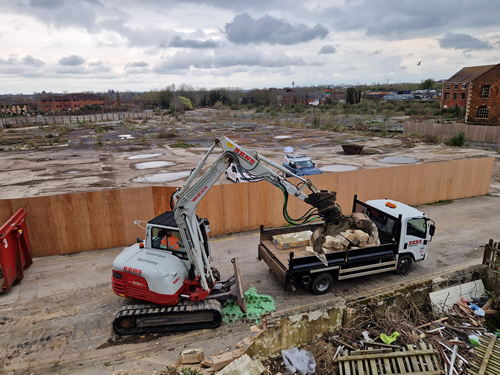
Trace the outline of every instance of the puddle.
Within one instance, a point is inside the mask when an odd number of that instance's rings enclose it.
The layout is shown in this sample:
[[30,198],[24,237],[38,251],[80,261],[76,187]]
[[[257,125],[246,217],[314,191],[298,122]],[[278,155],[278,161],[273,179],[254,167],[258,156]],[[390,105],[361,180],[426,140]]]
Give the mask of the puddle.
[[281,136],[276,136],[273,138],[278,139],[288,139],[293,137],[289,135],[279,135]]
[[70,174],[78,174],[79,172],[80,171],[71,170],[65,173]]
[[387,157],[377,160],[382,163],[397,164],[410,164],[417,163],[418,160],[414,158],[408,157]]
[[183,178],[188,177],[191,173],[188,171],[181,172],[165,172],[147,175],[135,178],[131,181],[141,183],[159,183],[173,181]]
[[133,139],[136,138],[129,134],[125,134],[123,135],[118,135],[119,138],[125,140],[129,139]]
[[327,165],[329,166],[324,166],[319,169],[325,172],[337,172],[350,171],[359,169],[360,168],[356,166],[346,165]]
[[131,156],[126,159],[132,160],[139,159],[141,159],[152,158],[163,155],[162,153],[157,153],[153,154],[143,154]]
[[144,169],[157,168],[171,166],[176,164],[174,162],[164,161],[152,161],[150,162],[146,162],[138,163],[134,165],[134,168],[139,169]]

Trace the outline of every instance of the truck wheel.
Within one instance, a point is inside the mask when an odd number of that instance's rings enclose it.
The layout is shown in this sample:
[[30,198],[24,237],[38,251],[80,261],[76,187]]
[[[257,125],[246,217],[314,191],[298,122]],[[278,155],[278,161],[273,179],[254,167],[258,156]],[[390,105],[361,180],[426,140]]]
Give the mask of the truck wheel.
[[227,172],[225,172],[225,178],[229,180],[229,177]]
[[404,255],[400,257],[399,256],[396,272],[399,275],[405,275],[410,271],[412,264],[412,260],[411,256],[407,255]]
[[323,272],[316,276],[313,280],[311,284],[311,290],[314,294],[319,295],[327,293],[333,284],[333,278],[331,274],[326,272]]

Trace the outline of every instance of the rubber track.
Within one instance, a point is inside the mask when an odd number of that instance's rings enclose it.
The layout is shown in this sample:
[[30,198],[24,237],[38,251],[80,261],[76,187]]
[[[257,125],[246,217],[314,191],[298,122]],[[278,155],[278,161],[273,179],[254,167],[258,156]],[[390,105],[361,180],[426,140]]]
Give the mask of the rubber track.
[[[174,306],[163,306],[152,304],[131,305],[121,308],[115,317],[113,324],[113,328],[115,332],[121,335],[172,332],[176,332],[218,327],[222,320],[222,307],[221,303],[215,300],[205,300],[197,302],[184,301]],[[168,315],[168,313],[185,313],[186,317],[186,322],[182,324],[139,327],[135,326],[127,328],[121,327],[119,323],[121,319],[132,317],[141,318],[146,316],[163,315]],[[190,317],[195,316],[197,312],[205,313],[208,311],[214,312],[214,319],[209,322],[190,322]]]

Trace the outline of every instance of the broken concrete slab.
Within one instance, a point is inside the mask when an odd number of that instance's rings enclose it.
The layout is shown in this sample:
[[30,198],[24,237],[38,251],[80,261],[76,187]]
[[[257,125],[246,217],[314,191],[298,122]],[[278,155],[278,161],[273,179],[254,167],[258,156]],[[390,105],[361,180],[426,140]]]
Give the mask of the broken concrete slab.
[[265,368],[262,363],[259,359],[253,360],[246,354],[235,360],[225,367],[224,369],[217,373],[217,375],[238,375],[242,374],[251,375],[259,375],[265,371]]

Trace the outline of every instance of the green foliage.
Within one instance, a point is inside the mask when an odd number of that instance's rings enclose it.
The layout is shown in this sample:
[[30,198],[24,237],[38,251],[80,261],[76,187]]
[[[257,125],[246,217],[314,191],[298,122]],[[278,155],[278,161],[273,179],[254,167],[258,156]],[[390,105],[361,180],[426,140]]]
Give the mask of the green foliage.
[[102,109],[100,105],[98,104],[93,104],[91,105],[86,105],[82,107],[80,107],[80,111],[84,111],[93,112],[101,111]]
[[452,146],[461,147],[465,144],[466,138],[465,133],[462,131],[461,131],[457,133],[446,142],[448,146],[449,145]]
[[430,78],[427,79],[422,81],[420,85],[419,84],[419,89],[425,90],[434,89],[436,84],[435,83],[434,79]]
[[179,99],[183,105],[184,106],[184,110],[192,110],[193,108],[193,106],[190,99],[185,97],[180,96]]

